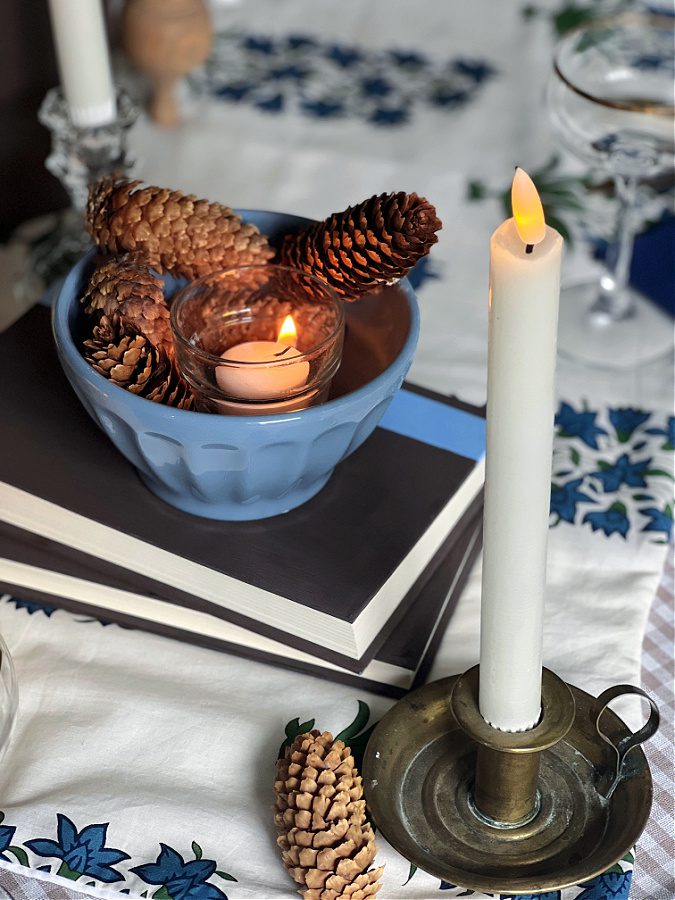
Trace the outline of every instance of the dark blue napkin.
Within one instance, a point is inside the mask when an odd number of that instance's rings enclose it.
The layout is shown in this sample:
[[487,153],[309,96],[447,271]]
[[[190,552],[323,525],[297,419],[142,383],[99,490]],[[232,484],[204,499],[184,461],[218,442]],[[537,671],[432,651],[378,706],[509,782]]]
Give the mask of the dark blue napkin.
[[672,316],[675,316],[675,216],[669,215],[636,238],[630,274],[631,284],[643,294],[651,299],[661,308]]

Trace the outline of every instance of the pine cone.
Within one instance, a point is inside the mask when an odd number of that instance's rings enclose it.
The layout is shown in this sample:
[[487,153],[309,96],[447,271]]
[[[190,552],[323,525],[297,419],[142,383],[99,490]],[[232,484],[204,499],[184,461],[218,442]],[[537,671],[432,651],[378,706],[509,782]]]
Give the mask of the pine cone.
[[169,355],[173,357],[173,339],[169,319],[169,310],[165,300],[162,280],[151,272],[149,267],[132,257],[106,260],[93,272],[81,301],[87,314],[91,315],[99,311],[109,318],[116,312],[130,325]]
[[382,868],[366,871],[375,858],[376,846],[372,827],[366,820],[361,778],[358,774],[349,748],[340,740],[334,741],[330,733],[316,731],[298,736],[277,763],[275,824],[279,833],[277,841],[282,850],[282,860],[292,878],[303,887],[297,892],[306,900],[362,900],[379,893]]
[[352,300],[401,278],[426,254],[437,240],[436,232],[442,227],[433,207],[425,198],[401,192],[376,196],[295,234],[286,236],[281,251],[281,263],[314,275],[327,283],[346,300]]
[[121,181],[105,178],[90,188],[87,210],[87,226],[97,244],[112,254],[135,253],[147,264],[158,271],[193,279],[217,270],[231,267],[265,263],[272,257],[274,252],[256,226],[243,222],[239,216],[227,207],[175,191],[154,186],[139,188],[140,181]]
[[91,337],[83,342],[84,356],[94,369],[117,385],[147,399],[184,409],[190,409],[193,405],[192,393],[178,373],[166,351],[160,346],[155,345],[116,311],[109,317],[103,314],[93,328]]

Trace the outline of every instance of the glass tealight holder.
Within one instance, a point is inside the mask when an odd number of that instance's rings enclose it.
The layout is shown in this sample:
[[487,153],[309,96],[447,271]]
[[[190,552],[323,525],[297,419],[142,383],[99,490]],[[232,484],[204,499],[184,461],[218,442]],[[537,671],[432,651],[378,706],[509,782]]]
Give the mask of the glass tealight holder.
[[226,270],[205,276],[189,284],[175,295],[171,308],[171,319],[177,363],[184,378],[194,391],[198,411],[237,415],[264,415],[296,411],[322,403],[327,398],[332,378],[340,366],[345,326],[343,302],[330,287],[313,276],[291,268],[275,265],[259,265]]

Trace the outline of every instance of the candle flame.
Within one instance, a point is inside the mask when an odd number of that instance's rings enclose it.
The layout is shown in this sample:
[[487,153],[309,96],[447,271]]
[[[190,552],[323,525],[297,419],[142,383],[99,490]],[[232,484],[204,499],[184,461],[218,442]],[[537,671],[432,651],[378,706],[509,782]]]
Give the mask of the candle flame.
[[297,339],[297,330],[292,315],[288,315],[283,321],[278,334],[278,342],[294,347]]
[[544,239],[546,232],[546,226],[544,214],[540,198],[536,188],[530,176],[518,166],[513,179],[511,195],[513,214],[518,235],[526,245],[536,245]]

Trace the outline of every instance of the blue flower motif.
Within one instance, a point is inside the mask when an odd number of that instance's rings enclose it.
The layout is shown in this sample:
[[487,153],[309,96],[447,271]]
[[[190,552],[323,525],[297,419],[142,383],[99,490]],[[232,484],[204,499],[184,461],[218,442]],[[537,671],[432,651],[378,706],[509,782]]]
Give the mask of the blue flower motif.
[[460,59],[455,61],[453,68],[454,71],[471,79],[477,83],[481,83],[495,73],[495,69],[485,62]]
[[370,122],[377,125],[392,126],[403,124],[409,120],[409,111],[402,107],[387,108],[381,107],[375,109],[368,118]]
[[55,608],[45,604],[21,598],[10,597],[8,602],[13,603],[17,609],[25,609],[30,616],[38,612],[43,612],[48,618],[55,612]]
[[238,102],[245,98],[253,89],[254,85],[246,82],[239,82],[221,86],[216,90],[216,94],[223,99]]
[[578,412],[569,404],[563,401],[555,418],[555,424],[559,427],[558,435],[565,438],[578,437],[588,446],[594,449],[598,450],[597,435],[607,435],[606,431],[595,424],[597,412],[589,411]]
[[364,95],[372,97],[383,97],[389,95],[393,89],[391,83],[384,78],[380,77],[364,78],[361,83],[361,90]]
[[628,900],[632,876],[632,872],[606,872],[585,885],[585,890],[577,896],[576,900]]
[[586,513],[582,521],[584,523],[589,523],[593,531],[602,530],[607,537],[616,532],[618,532],[625,539],[629,529],[629,521],[626,514],[626,507],[620,503],[616,503],[605,510]]
[[623,453],[613,465],[600,461],[598,470],[591,473],[591,477],[601,480],[604,492],[609,493],[617,491],[622,484],[632,487],[647,487],[645,476],[653,459],[649,458],[631,462],[628,454]]
[[670,416],[667,421],[666,428],[650,428],[646,429],[646,432],[653,435],[661,435],[666,437],[666,443],[660,448],[666,450],[671,450],[675,449],[675,416]]
[[311,49],[317,46],[317,42],[311,37],[304,35],[289,35],[287,38],[287,46],[292,50],[302,50]]
[[351,68],[361,60],[362,54],[355,48],[343,45],[333,45],[328,48],[326,56],[330,60],[342,68]]
[[434,105],[440,107],[450,108],[462,105],[467,102],[470,96],[468,90],[459,89],[452,87],[437,87],[432,93],[430,97],[430,102]]
[[415,52],[391,50],[389,56],[397,66],[408,69],[418,69],[426,66],[428,62],[427,57],[422,54]]
[[186,862],[180,854],[168,845],[160,843],[161,850],[156,862],[135,867],[130,870],[139,876],[147,884],[162,885],[173,900],[227,900],[227,896],[217,887],[206,882],[216,871],[216,861],[204,859],[197,859]]
[[425,256],[418,261],[411,271],[409,271],[407,277],[412,287],[417,290],[428,280],[433,280],[438,279],[442,276],[433,268],[433,262],[429,256]]
[[337,101],[315,100],[308,100],[306,99],[302,101],[302,108],[305,113],[320,118],[331,118],[338,117],[344,114],[345,110],[343,104]]
[[673,512],[672,507],[666,506],[663,510],[653,507],[645,508],[639,510],[640,514],[649,518],[650,520],[641,530],[644,532],[663,532],[667,540],[670,540],[673,530]]
[[668,70],[673,68],[673,60],[663,55],[655,54],[644,54],[640,56],[633,58],[631,65],[635,68],[643,70],[657,70],[661,68]]
[[[11,826],[0,825],[0,858],[6,861],[10,861],[9,857],[3,852],[9,848],[15,832],[15,827]],[[0,814],[0,821],[2,821],[2,817]]]
[[277,67],[270,70],[269,75],[272,80],[280,80],[289,79],[298,81],[302,81],[308,74],[308,70],[301,66],[294,64],[290,64]]
[[275,53],[276,49],[273,41],[267,38],[259,37],[252,35],[248,35],[244,40],[244,46],[247,50],[266,55],[272,55]]
[[279,112],[283,109],[284,99],[282,94],[279,93],[271,97],[257,101],[255,105],[258,108],[267,112],[272,112],[274,113]]
[[574,523],[576,514],[576,507],[579,502],[594,502],[593,498],[579,490],[584,478],[578,478],[567,482],[562,485],[553,484],[551,490],[550,513],[558,515],[559,519],[570,523]]
[[107,883],[111,883],[124,880],[122,875],[111,866],[131,857],[117,849],[105,847],[106,836],[109,823],[88,825],[78,833],[74,824],[67,816],[58,813],[57,818],[58,824],[57,828],[58,842],[47,839],[39,839],[25,842],[25,846],[39,856],[54,857],[63,860],[59,873],[63,874],[66,870],[79,876],[86,875]]
[[618,439],[622,444],[629,440],[636,429],[650,418],[651,413],[630,407],[613,409],[609,409],[609,419],[616,431]]

